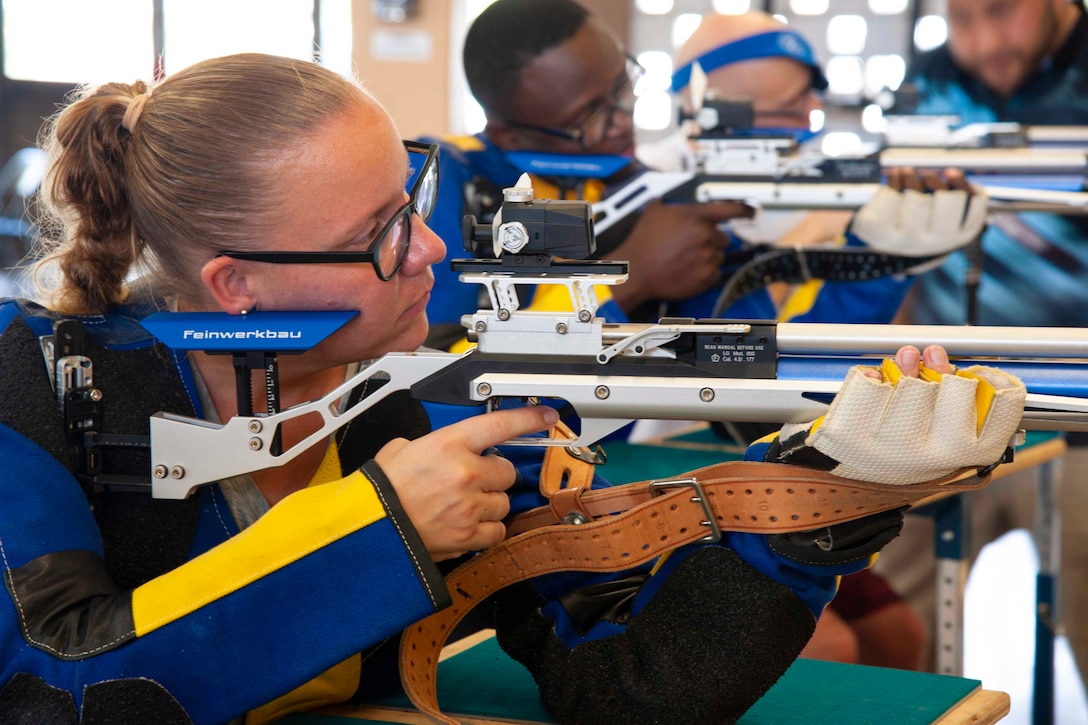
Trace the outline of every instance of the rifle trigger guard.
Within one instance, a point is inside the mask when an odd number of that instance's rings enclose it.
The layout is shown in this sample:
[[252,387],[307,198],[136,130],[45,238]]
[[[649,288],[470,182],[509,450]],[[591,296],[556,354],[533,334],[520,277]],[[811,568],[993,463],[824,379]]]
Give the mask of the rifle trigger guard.
[[700,481],[696,477],[688,478],[656,480],[649,482],[649,488],[653,497],[660,496],[667,489],[683,487],[691,487],[694,494],[689,500],[693,503],[697,502],[701,505],[705,519],[701,524],[709,528],[710,533],[698,541],[706,543],[714,543],[720,541],[722,537],[722,532]]

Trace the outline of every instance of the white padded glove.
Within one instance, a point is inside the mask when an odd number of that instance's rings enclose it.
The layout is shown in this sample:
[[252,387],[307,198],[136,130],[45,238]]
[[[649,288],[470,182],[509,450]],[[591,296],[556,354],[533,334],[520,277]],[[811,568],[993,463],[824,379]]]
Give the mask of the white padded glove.
[[918,483],[942,478],[964,467],[987,467],[999,461],[1019,426],[1026,397],[1026,388],[1018,378],[991,367],[975,366],[950,374],[937,374],[923,366],[920,378],[905,377],[893,361],[887,360],[882,364],[883,383],[866,376],[861,365],[853,367],[825,416],[811,424],[791,424],[783,427],[778,440],[783,444],[783,459],[797,454],[802,446],[815,449],[832,460],[828,462],[831,473],[856,480],[898,485]]
[[910,189],[900,192],[882,185],[870,200],[856,212],[849,230],[874,251],[897,255],[926,257],[948,253],[967,245],[983,231],[987,217],[988,196],[984,191],[942,190],[924,193]]

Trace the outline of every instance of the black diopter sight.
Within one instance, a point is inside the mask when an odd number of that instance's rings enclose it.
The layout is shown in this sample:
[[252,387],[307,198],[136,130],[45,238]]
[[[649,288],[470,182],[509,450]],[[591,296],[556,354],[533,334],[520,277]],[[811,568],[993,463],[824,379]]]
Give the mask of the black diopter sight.
[[480,225],[472,215],[465,215],[462,224],[465,250],[477,258],[506,258],[513,255],[555,257],[580,260],[590,258],[596,250],[591,204],[583,201],[535,199],[528,178],[524,175],[515,186],[503,190],[504,200],[491,225]]

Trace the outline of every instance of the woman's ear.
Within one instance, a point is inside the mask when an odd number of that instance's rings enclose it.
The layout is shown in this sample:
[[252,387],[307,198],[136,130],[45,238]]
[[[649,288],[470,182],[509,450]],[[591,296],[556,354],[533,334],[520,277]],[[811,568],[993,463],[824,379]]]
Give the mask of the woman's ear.
[[218,256],[207,262],[201,270],[201,280],[223,310],[231,314],[244,314],[256,308],[257,302],[248,285],[246,277],[235,260],[225,256]]

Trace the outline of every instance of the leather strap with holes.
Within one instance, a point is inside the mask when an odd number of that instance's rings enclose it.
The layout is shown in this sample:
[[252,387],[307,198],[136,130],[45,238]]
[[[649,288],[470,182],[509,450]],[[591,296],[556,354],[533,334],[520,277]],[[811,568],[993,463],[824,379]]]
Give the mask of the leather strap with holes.
[[[580,486],[565,509],[550,505],[519,514],[507,525],[511,537],[455,569],[445,578],[454,605],[424,619],[403,632],[400,653],[401,686],[417,708],[438,722],[457,725],[458,721],[442,714],[437,703],[436,677],[439,654],[453,628],[479,603],[498,590],[524,580],[559,571],[613,572],[638,566],[680,546],[705,539],[714,529],[706,519],[710,510],[718,530],[770,534],[803,531],[841,523],[910,504],[940,491],[971,491],[987,485],[990,476],[964,478],[975,471],[968,468],[936,481],[904,486],[894,486],[850,480],[819,471],[776,463],[732,461],[695,470],[667,481],[644,481],[592,491]],[[577,524],[559,524],[570,511],[577,511],[590,520]],[[571,465],[555,454],[561,468]],[[541,478],[552,475],[546,466]]]

